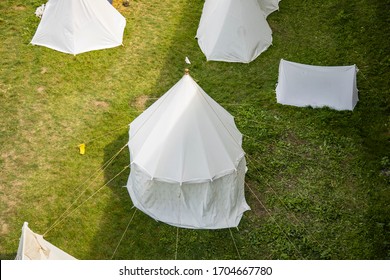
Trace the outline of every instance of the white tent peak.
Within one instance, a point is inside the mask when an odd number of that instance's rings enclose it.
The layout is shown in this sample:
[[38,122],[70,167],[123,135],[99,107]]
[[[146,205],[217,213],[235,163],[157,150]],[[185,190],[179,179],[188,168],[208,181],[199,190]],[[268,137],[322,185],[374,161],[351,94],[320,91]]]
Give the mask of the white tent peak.
[[35,34],[30,44],[44,46],[64,53],[77,54],[94,50],[116,47],[122,44],[124,30],[126,23],[125,18],[106,0],[49,0],[46,5],[44,12]]

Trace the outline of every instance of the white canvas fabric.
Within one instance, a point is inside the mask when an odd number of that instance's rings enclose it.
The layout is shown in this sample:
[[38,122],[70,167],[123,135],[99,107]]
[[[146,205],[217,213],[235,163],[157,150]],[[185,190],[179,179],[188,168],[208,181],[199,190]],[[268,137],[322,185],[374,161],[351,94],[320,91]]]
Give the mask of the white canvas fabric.
[[268,14],[277,9],[279,1],[271,0],[206,0],[203,9],[196,37],[199,45],[207,60],[248,63],[254,60],[272,44],[272,31],[268,24],[266,18]]
[[106,0],[51,0],[47,2],[41,21],[30,44],[44,46],[64,53],[77,54],[94,50],[116,47],[122,44],[123,34],[126,23],[125,18]]
[[316,107],[322,107],[326,106],[336,110],[353,110],[358,101],[358,91],[356,81],[356,77],[357,69],[356,65],[344,66],[317,66],[301,64],[281,59],[279,67],[279,74],[278,83],[276,89],[276,94],[277,102],[282,104],[303,107],[307,106]]
[[44,239],[43,240],[43,236],[35,233],[28,227],[28,223],[26,221],[22,228],[22,234],[20,240],[17,254],[16,259],[19,260],[76,260],[74,257],[68,254]]
[[261,8],[264,12],[266,16],[267,16],[273,12],[277,10],[279,10],[279,2],[282,0],[258,0],[258,2]]
[[127,186],[134,205],[141,210],[155,219],[175,226],[191,228],[220,228],[237,226],[243,212],[249,209],[244,197],[245,154],[241,147],[242,136],[236,127],[233,117],[223,108],[204,92],[199,86],[189,75],[185,75],[181,80],[130,124],[129,143],[131,170]]

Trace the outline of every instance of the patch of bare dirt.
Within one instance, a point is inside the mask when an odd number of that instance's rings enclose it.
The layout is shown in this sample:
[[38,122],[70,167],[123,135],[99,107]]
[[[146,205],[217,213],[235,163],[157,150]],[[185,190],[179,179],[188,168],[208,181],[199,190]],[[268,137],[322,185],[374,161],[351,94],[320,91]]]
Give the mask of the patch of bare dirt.
[[3,169],[5,169],[9,167],[12,167],[16,166],[14,165],[16,158],[16,154],[15,150],[9,150],[1,154],[1,156],[0,156],[3,162]]
[[145,109],[146,103],[148,100],[149,99],[148,96],[144,95],[140,95],[142,96],[137,97],[135,101],[131,104],[138,110],[143,111]]
[[307,144],[307,141],[303,140],[304,139],[301,139],[292,132],[290,130],[287,134],[286,139],[288,142],[294,145],[303,145]]
[[14,6],[14,9],[19,11],[23,11],[26,10],[26,7],[22,5],[16,5],[18,6]]
[[245,196],[249,205],[251,209],[256,215],[257,216],[261,218],[267,216],[268,214],[266,210],[263,205],[261,193],[256,190],[256,186],[250,182],[246,182],[245,189]]
[[37,92],[40,93],[44,92],[45,88],[44,86],[40,86],[37,88]]
[[106,109],[109,107],[109,103],[108,103],[104,101],[101,101],[95,100],[91,103],[93,103],[93,105],[99,108]]
[[2,235],[5,235],[9,233],[9,229],[8,224],[7,224],[4,222],[0,220],[0,224],[1,226],[0,231]]

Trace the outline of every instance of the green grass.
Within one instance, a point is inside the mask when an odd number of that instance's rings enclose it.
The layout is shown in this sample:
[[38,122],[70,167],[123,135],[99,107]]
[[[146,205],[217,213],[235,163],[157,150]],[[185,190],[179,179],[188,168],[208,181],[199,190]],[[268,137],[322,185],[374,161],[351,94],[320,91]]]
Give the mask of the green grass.
[[[75,200],[74,208],[79,207],[47,234],[46,239],[80,259],[110,259],[135,211],[126,189],[127,170],[111,181],[129,162],[127,147],[104,171],[92,176],[106,162],[125,145],[128,139],[126,126],[158,97],[164,93],[183,76],[185,55],[191,59],[191,75],[207,93],[235,116],[237,125],[244,136],[243,146],[248,160],[246,198],[252,210],[245,213],[237,230],[196,230],[180,229],[155,221],[138,210],[115,254],[114,259],[174,259],[177,252],[177,259],[327,259],[390,259],[390,224],[389,81],[389,1],[369,0],[343,1],[281,0],[280,11],[270,15],[268,20],[273,30],[273,45],[250,64],[206,62],[194,38],[202,10],[203,0],[133,0],[127,9],[115,1],[116,6],[127,19],[123,47],[85,53],[76,57],[29,44],[39,22],[33,12],[43,1],[4,0],[0,5],[0,259],[11,259],[15,257],[23,222],[28,221],[33,231],[44,234]],[[356,64],[360,70],[358,74],[359,102],[353,112],[283,106],[276,103],[275,92],[280,58],[308,64],[327,65],[343,65]],[[79,156],[77,145],[87,143],[87,154]],[[106,184],[93,198],[83,203],[89,196]],[[232,233],[236,242],[238,254],[231,237]],[[177,232],[179,236],[176,250]]]

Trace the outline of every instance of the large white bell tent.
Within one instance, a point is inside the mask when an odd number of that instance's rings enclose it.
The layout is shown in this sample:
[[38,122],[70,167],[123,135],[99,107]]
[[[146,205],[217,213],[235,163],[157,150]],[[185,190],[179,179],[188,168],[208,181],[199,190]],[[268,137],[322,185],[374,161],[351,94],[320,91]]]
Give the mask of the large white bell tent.
[[244,195],[244,183],[246,168],[245,154],[241,146],[242,142],[242,135],[237,128],[233,117],[209,96],[205,92],[188,73],[167,92],[132,122],[130,125],[128,146],[130,151],[131,169],[127,185],[128,190],[135,207],[139,209],[156,220],[178,227],[201,229],[212,229],[236,227],[245,211],[250,209],[246,202]]
[[18,260],[76,260],[74,257],[68,254],[44,239],[43,236],[35,233],[28,227],[28,223],[26,221],[22,228],[22,234],[20,240],[16,258]]
[[316,107],[322,107],[326,106],[338,110],[353,110],[358,101],[358,91],[356,81],[356,77],[357,69],[356,65],[344,66],[317,66],[301,64],[281,59],[279,67],[279,74],[278,83],[276,89],[276,94],[277,102],[282,104],[303,107],[307,106]]
[[44,46],[64,53],[77,54],[94,50],[116,47],[122,44],[123,34],[126,23],[125,18],[106,0],[51,0],[47,2],[42,18],[34,36],[30,44]]
[[266,19],[269,13],[278,9],[279,0],[206,0],[203,9],[199,25],[196,36],[199,45],[207,60],[248,63],[254,60],[272,44],[272,31]]

